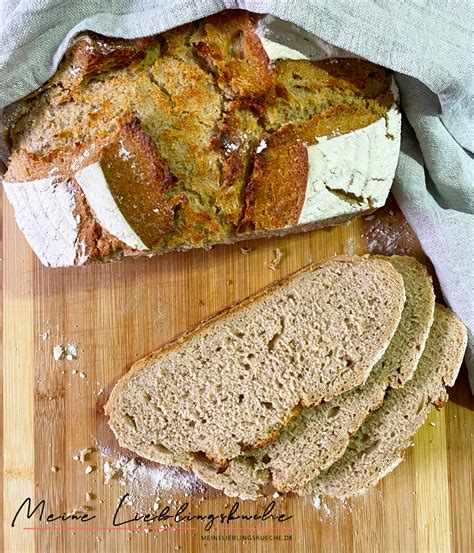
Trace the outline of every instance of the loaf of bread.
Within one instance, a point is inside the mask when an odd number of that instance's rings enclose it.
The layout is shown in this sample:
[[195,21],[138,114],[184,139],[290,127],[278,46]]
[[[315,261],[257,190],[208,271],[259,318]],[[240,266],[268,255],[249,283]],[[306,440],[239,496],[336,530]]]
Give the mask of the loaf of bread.
[[256,17],[244,11],[228,11],[153,37],[132,40],[112,39],[90,34],[79,36],[68,51],[56,74],[39,90],[8,108],[5,113],[6,138],[12,152],[3,184],[21,230],[42,262],[49,266],[71,266],[112,259],[124,255],[150,254],[312,229],[341,222],[384,205],[392,182],[399,154],[400,126],[396,87],[391,72],[361,59],[347,58],[310,60],[261,37],[256,29]]
[[302,408],[328,401],[347,390],[362,384],[387,347],[399,323],[405,299],[403,279],[391,264],[379,259],[335,257],[300,271],[210,320],[136,364],[115,387],[106,406],[110,426],[122,445],[158,462],[191,466],[193,461],[204,456],[222,469],[233,459],[248,449],[261,446],[275,438],[281,430]]
[[[255,500],[269,483],[280,491],[304,494],[351,495],[369,487],[396,465],[433,404],[439,407],[447,400],[446,387],[454,384],[466,346],[466,329],[451,311],[434,303],[433,285],[425,268],[413,258],[396,256],[387,258],[377,256],[360,258],[334,258],[298,273],[205,324],[168,347],[139,362],[114,388],[106,408],[110,424],[120,444],[148,459],[191,469],[205,482],[231,496]],[[370,354],[362,340],[369,333],[381,343],[380,326],[374,336],[374,315],[381,316],[393,301],[394,292],[400,300],[402,289],[407,296],[389,344]],[[386,314],[376,324],[392,326],[394,319]],[[377,286],[383,266],[385,275],[383,286]],[[360,372],[360,361],[368,365]],[[372,296],[375,284],[377,299]]]

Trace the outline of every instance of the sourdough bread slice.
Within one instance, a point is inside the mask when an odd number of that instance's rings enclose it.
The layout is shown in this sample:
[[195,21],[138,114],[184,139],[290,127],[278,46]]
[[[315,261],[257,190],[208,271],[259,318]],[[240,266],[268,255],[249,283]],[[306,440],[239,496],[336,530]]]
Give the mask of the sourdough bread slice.
[[425,345],[433,321],[435,298],[431,279],[425,267],[413,258],[405,256],[393,256],[382,258],[390,262],[403,278],[406,294],[406,301],[397,330],[381,360],[376,364],[365,384],[347,392],[322,405],[302,410],[300,414],[288,424],[275,441],[259,449],[250,451],[231,461],[225,471],[218,471],[216,467],[202,459],[193,462],[193,470],[201,479],[215,488],[223,489],[228,496],[238,496],[244,499],[255,498],[259,495],[262,485],[271,482],[280,492],[290,491],[297,492],[324,469],[336,461],[344,452],[350,439],[370,413],[381,405],[388,386],[404,383],[413,375]]
[[370,416],[353,438],[343,456],[333,465],[306,486],[305,493],[310,493],[337,496],[351,496],[362,492],[375,484],[403,460],[403,451],[413,443],[413,436],[425,421],[432,405],[441,408],[446,402],[448,397],[445,387],[453,385],[461,365],[466,346],[467,336],[466,329],[459,319],[445,307],[436,304],[435,317],[425,349],[414,376],[403,388],[390,390],[387,394],[382,407]]
[[203,455],[222,466],[248,449],[261,446],[272,440],[300,409],[326,401],[364,382],[375,364],[382,356],[397,328],[405,300],[403,280],[391,264],[379,259],[352,257],[335,257],[304,269],[280,281],[258,294],[212,318],[160,350],[135,364],[131,371],[116,385],[106,406],[110,425],[121,445],[157,462],[191,466],[193,457]]

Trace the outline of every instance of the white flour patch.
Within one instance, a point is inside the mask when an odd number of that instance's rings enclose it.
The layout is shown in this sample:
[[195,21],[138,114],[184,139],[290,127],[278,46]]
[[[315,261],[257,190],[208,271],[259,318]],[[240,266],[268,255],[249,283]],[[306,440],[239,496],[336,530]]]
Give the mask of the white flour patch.
[[411,255],[416,249],[416,238],[408,223],[399,212],[395,212],[387,206],[386,207],[363,219],[363,229],[362,233],[368,252],[372,254],[391,255]]
[[120,141],[120,147],[118,152],[120,157],[124,160],[128,160],[131,158],[132,154],[129,150],[127,150],[124,144],[122,138]]
[[267,143],[263,138],[257,147],[256,150],[257,155],[258,154],[261,153],[263,150],[267,148]]
[[183,502],[178,497],[184,494],[185,498],[204,492],[206,487],[193,473],[177,467],[160,465],[152,462],[143,461],[123,455],[108,448],[98,447],[103,459],[104,482],[109,485],[116,481],[123,489],[123,493],[128,493],[127,504],[131,505],[146,512],[152,509],[157,510],[160,505]]

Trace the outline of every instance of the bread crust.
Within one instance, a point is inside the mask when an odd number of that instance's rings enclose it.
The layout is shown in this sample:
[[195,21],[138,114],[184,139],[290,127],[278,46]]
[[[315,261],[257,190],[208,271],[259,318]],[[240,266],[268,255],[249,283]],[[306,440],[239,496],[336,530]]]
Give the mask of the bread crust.
[[242,233],[248,231],[269,231],[297,225],[302,210],[306,192],[309,168],[307,148],[296,132],[293,125],[289,124],[282,127],[264,140],[266,147],[260,152],[256,154],[252,176],[246,188],[245,211],[243,219],[237,232]]

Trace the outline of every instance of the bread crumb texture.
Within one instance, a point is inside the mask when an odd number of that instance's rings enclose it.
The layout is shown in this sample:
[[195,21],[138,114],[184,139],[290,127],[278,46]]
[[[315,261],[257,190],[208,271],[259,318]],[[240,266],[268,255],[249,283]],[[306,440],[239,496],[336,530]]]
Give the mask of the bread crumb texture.
[[[39,203],[58,188],[67,198],[51,196],[72,211],[72,217],[50,214],[48,224],[63,225],[63,253],[56,252],[51,262],[46,252],[42,261],[48,264],[79,264],[118,256],[204,245],[297,225],[304,201],[309,172],[307,146],[318,143],[318,137],[338,136],[367,126],[383,118],[394,103],[391,72],[360,59],[302,60],[269,60],[256,30],[257,17],[245,11],[228,11],[149,38],[130,40],[107,38],[91,33],[77,37],[54,76],[36,92],[7,108],[5,115],[6,134],[12,153],[5,181],[17,187],[10,195],[25,203],[19,185],[41,180]],[[91,200],[93,195],[101,198],[99,211]],[[106,189],[102,190],[97,174],[103,175]],[[91,166],[96,168],[90,173],[80,172]]]

